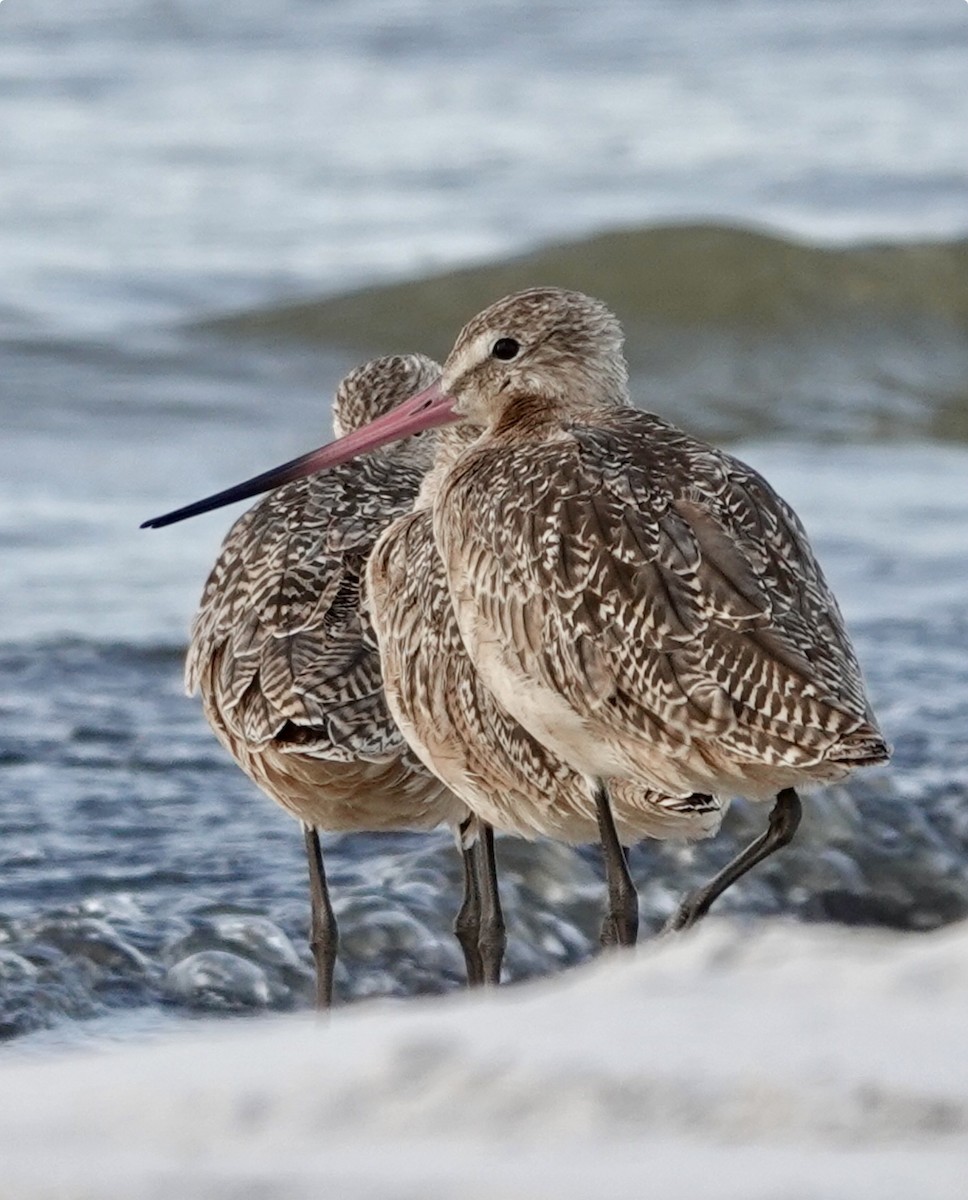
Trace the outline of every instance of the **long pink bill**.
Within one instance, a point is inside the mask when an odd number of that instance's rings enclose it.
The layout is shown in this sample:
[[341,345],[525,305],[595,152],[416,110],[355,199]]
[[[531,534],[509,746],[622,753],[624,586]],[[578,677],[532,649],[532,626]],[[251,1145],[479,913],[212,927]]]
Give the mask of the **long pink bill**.
[[160,528],[271,490],[284,484],[347,461],[361,454],[435,426],[447,424],[460,418],[453,410],[454,398],[442,392],[439,380],[374,421],[320,448],[206,498],[144,522],[139,528]]

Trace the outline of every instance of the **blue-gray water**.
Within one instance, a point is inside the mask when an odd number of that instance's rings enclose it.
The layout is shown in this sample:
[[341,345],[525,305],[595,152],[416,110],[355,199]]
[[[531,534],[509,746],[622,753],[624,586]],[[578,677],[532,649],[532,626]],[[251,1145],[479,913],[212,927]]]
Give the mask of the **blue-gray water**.
[[[964,270],[968,209],[968,9],[962,4],[604,3],[591,14],[569,5],[287,1],[73,3],[0,3],[0,553],[0,1033],[67,1041],[140,1032],[203,1011],[240,1012],[308,1004],[307,905],[299,831],[228,762],[180,686],[186,627],[230,513],[147,535],[137,522],[316,444],[328,434],[327,400],[341,371],[369,351],[445,346],[493,280],[486,273],[294,312],[282,303],[404,279],[573,237],[577,246],[538,260],[543,278],[575,272],[623,312],[640,400],[707,436],[728,437],[800,510],[849,619],[879,716],[897,751],[892,769],[813,798],[799,844],[728,894],[722,909],[925,928],[968,914],[968,310]],[[330,838],[327,851],[344,935],[341,995],[402,994],[457,986],[461,963],[448,930],[459,889],[454,851],[444,837]],[[602,896],[595,854],[501,842],[513,978],[550,971],[590,954]],[[737,805],[722,838],[699,847],[651,846],[634,852],[646,920],[655,926],[680,892],[712,871],[766,815]],[[870,261],[850,247],[885,238],[923,246]],[[771,242],[731,231],[736,221],[780,230]],[[618,226],[645,232],[605,246],[592,235]],[[205,318],[242,308],[249,316],[200,333]],[[452,322],[433,301],[455,287]],[[657,225],[685,224],[673,246]]]

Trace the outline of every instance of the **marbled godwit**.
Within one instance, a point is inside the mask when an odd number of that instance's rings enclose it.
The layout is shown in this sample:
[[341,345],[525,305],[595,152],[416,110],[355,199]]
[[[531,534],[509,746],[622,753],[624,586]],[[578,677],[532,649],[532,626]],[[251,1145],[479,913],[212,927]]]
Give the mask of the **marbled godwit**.
[[625,408],[626,374],[620,326],[602,304],[575,293],[539,288],[495,304],[465,327],[431,396],[441,419],[455,414],[487,426],[487,434],[446,474],[434,505],[434,525],[463,639],[487,686],[520,722],[579,771],[597,780],[612,775],[669,793],[776,798],[767,832],[707,887],[685,901],[672,924],[691,925],[735,878],[793,836],[801,814],[796,788],[843,778],[855,767],[885,761],[889,754],[865,695],[859,668],[838,609],[796,515],[757,473],[743,463],[683,433],[658,417]]
[[[590,782],[549,751],[506,711],[484,687],[466,653],[451,601],[444,566],[433,538],[432,505],[441,478],[482,431],[463,422],[439,431],[434,466],[424,479],[414,512],[392,522],[382,533],[367,562],[366,603],[379,644],[386,700],[397,725],[422,761],[489,826],[530,839],[542,834],[574,844],[610,840]],[[667,797],[621,780],[611,780],[608,789],[619,841],[627,846],[646,837],[706,837],[718,830],[724,807],[709,796]],[[613,896],[602,932],[603,945],[619,940],[612,912],[621,903]],[[482,940],[501,934],[499,923],[482,921]]]
[[[473,319],[461,333],[438,381],[369,426],[285,468],[314,471],[422,429],[465,419],[485,430],[445,475],[433,506],[435,532],[464,646],[487,688],[517,721],[599,790],[610,776],[673,796],[700,794],[775,799],[767,830],[705,887],[686,897],[670,924],[679,929],[695,922],[731,882],[793,838],[802,812],[796,789],[841,779],[857,767],[884,762],[890,755],[873,717],[839,610],[795,512],[747,465],[650,414],[629,409],[621,327],[604,305],[578,293],[540,287],[503,299]],[[630,940],[628,891],[614,915],[624,940]]]
[[[317,966],[317,1004],[330,1004],[338,933],[329,897],[318,832],[429,829],[445,821],[463,832],[465,900],[455,926],[473,983],[494,975],[481,961],[479,872],[487,894],[494,881],[489,838],[476,845],[469,812],[414,757],[387,712],[382,689],[378,653],[359,601],[362,572],[370,549],[387,522],[410,509],[433,452],[430,439],[410,441],[321,476],[288,482],[243,515],[230,530],[207,582],[193,627],[185,675],[190,693],[200,688],[206,717],[221,742],[255,783],[303,823],[310,874],[312,906],[311,942]],[[348,375],[335,394],[333,421],[338,435],[362,426],[440,374],[438,366],[420,355],[376,359]],[[145,524],[158,527],[230,501],[224,493]],[[232,488],[231,500],[254,493]]]

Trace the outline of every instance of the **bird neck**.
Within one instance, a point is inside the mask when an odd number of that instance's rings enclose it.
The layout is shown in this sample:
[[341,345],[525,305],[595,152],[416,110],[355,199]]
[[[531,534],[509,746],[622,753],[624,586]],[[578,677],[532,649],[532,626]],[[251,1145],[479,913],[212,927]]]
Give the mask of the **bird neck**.
[[620,402],[610,403],[600,400],[590,400],[583,396],[553,395],[531,391],[524,391],[510,394],[488,432],[490,440],[505,442],[518,441],[541,441],[558,433],[564,425],[586,421],[593,423],[601,418],[602,412],[618,406]]
[[444,477],[463,452],[477,440],[483,432],[481,427],[465,420],[444,427],[437,431],[433,463],[425,474],[414,505],[415,511],[431,507]]

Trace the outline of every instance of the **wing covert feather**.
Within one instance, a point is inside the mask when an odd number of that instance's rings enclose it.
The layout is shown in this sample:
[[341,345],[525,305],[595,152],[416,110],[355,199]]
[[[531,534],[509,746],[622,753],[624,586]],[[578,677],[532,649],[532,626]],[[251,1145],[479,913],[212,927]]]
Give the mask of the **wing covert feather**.
[[436,507],[435,534],[450,568],[450,585],[468,645],[496,636],[512,669],[548,684],[581,717],[592,717],[608,704],[608,720],[633,733],[649,728],[674,743],[706,736],[739,753],[816,761],[850,735],[875,733],[858,665],[837,606],[794,511],[747,465],[690,437],[653,415],[622,408],[595,426],[569,425],[558,438],[471,450],[449,474]]
[[377,647],[359,599],[367,555],[387,523],[411,508],[423,473],[402,459],[375,455],[279,488],[242,516],[229,531],[204,590],[193,626],[185,677],[189,691],[196,690],[206,675],[206,708],[217,710],[218,723],[256,746],[273,739],[297,753],[343,761],[382,756],[399,748],[403,741],[385,706]]

